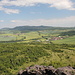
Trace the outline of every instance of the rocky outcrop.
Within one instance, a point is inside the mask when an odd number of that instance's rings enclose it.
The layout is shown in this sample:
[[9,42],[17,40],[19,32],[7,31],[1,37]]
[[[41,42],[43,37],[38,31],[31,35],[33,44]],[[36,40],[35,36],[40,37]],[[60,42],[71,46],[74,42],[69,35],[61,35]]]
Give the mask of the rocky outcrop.
[[25,70],[21,70],[17,75],[75,75],[75,68],[69,67],[64,67],[55,69],[53,66],[44,66],[34,65],[36,66],[31,66],[26,68]]

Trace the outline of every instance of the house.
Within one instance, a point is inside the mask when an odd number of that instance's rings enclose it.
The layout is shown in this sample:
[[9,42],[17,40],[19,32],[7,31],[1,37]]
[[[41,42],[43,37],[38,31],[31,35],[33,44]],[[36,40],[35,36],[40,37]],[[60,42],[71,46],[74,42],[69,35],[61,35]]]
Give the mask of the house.
[[59,40],[63,39],[63,37],[54,37],[50,40]]

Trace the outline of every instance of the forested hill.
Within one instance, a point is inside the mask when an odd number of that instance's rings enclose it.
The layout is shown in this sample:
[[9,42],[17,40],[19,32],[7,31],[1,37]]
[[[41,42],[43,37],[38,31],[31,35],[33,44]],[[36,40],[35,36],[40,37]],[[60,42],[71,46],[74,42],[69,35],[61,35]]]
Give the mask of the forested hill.
[[71,27],[72,28],[66,27],[58,27],[46,26],[18,26],[14,28],[11,29],[14,30],[20,30],[21,31],[26,30],[33,31],[46,30],[52,30],[59,29],[57,30],[69,29],[74,29],[74,26],[73,28]]
[[23,31],[24,30],[35,31],[42,30],[53,29],[55,27],[47,26],[19,26],[12,29],[14,30],[18,30]]
[[53,30],[58,29],[58,30],[71,29],[75,29],[74,27],[58,27],[46,26],[16,26],[18,27],[10,28],[4,28],[0,30],[15,30],[24,31],[25,30],[29,31],[33,31],[46,30]]
[[50,30],[67,30],[72,31],[70,30],[75,30],[75,27],[58,27],[46,26],[16,26],[18,27],[10,28],[4,28],[0,29],[1,33],[9,33],[7,32],[12,33],[12,32],[15,33],[20,33],[18,32],[24,33],[32,31],[37,31]]
[[71,36],[75,35],[75,31],[71,30],[73,31],[63,32],[59,35],[61,36],[65,36],[66,35]]

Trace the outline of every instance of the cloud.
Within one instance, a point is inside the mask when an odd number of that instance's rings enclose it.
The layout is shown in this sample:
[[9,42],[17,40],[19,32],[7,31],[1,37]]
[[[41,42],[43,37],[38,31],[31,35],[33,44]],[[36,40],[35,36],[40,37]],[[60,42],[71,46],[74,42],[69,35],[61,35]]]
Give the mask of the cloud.
[[75,10],[74,6],[73,8],[74,4],[73,2],[70,1],[72,0],[61,0],[63,1],[56,0],[58,1],[54,3],[49,7],[54,7],[58,9],[64,9],[71,10]]
[[0,22],[4,22],[4,20],[0,20]]
[[17,25],[22,26],[20,25],[24,26],[23,25],[36,26],[43,25],[47,26],[51,26],[64,27],[70,27],[75,26],[75,16],[71,16],[69,17],[62,18],[56,19],[58,18],[54,19],[44,19],[30,20],[11,20],[11,22],[13,25]]
[[[43,4],[49,4],[49,7],[55,7],[57,9],[62,9],[71,10],[75,10],[74,6],[75,4],[75,3],[72,2],[72,0],[1,0],[0,3],[0,10],[2,10],[7,13],[9,14],[10,13],[17,13],[21,12],[17,9],[13,9],[3,8],[6,6],[19,6],[17,7],[24,6],[22,7],[30,6],[34,6],[38,4],[38,3]],[[5,10],[4,11],[4,9],[5,9]]]
[[4,11],[4,12],[8,14],[13,13],[17,13],[17,15],[20,11],[16,9],[9,9],[5,8]]
[[10,9],[2,7],[0,7],[0,10],[3,11],[8,14],[15,13],[17,13],[17,15],[20,11],[16,9]]

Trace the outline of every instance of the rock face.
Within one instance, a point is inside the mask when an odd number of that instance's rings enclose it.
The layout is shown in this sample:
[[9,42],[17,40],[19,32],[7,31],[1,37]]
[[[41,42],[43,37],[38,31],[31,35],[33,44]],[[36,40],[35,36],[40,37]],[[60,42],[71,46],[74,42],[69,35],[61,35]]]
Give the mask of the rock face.
[[52,66],[44,66],[34,65],[36,66],[31,66],[26,68],[25,70],[21,70],[17,75],[75,75],[75,68],[69,67],[64,67],[56,69]]

